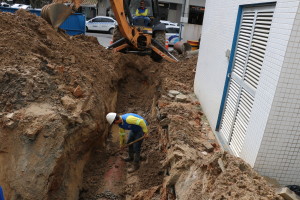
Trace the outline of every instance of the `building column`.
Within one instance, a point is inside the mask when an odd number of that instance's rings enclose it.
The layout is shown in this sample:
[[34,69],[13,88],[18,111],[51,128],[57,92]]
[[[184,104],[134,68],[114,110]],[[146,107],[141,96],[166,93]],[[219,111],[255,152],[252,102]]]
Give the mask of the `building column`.
[[182,30],[182,25],[186,25],[188,23],[189,11],[189,0],[184,0],[182,6],[182,12],[180,22],[181,22],[180,27],[180,40],[182,40],[183,33]]

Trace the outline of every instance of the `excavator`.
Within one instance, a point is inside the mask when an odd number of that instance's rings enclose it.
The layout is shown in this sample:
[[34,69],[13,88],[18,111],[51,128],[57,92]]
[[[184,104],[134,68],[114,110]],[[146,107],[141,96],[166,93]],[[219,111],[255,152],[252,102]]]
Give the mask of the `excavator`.
[[[158,0],[142,0],[145,4],[148,11],[149,22],[147,24],[142,18],[136,19],[134,15],[139,6],[141,0],[110,0],[111,8],[112,9],[116,20],[118,24],[115,29],[113,35],[113,44],[107,47],[115,52],[134,53],[141,55],[147,54],[150,55],[153,60],[158,62],[165,59],[171,62],[178,62],[177,58],[170,53],[165,47],[165,38],[166,28],[164,24],[160,23],[158,4]],[[66,5],[63,1],[65,0],[55,0],[54,2],[43,7],[41,13],[41,17],[43,18],[57,30],[60,25],[67,19],[67,17],[77,10],[80,6],[81,0],[72,0],[72,4]]]

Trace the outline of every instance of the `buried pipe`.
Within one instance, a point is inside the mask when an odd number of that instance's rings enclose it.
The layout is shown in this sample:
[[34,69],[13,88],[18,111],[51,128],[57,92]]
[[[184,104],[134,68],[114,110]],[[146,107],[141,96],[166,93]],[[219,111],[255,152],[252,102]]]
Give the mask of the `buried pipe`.
[[190,44],[186,43],[182,42],[184,41],[180,41],[176,43],[175,42],[174,49],[180,54],[184,54],[189,51],[191,51],[192,48]]

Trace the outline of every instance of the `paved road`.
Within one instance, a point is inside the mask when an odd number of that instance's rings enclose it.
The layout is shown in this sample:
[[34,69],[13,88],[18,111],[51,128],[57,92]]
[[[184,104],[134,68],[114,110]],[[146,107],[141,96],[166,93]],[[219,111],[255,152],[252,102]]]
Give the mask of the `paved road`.
[[105,33],[93,32],[86,32],[86,35],[91,36],[97,37],[98,42],[103,46],[105,47],[109,46],[110,43],[112,39],[112,34]]
[[[101,45],[105,47],[109,46],[110,43],[112,39],[112,34],[105,33],[95,32],[86,32],[86,35],[91,36],[97,37],[97,39],[100,44]],[[171,51],[174,49],[171,47],[169,47],[169,51]]]

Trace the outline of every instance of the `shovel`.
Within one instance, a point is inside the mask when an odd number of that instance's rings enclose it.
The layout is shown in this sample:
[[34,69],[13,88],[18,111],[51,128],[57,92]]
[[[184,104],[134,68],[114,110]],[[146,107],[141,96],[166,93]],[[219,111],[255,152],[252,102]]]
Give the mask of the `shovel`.
[[67,6],[63,4],[59,3],[51,3],[51,4],[44,6],[41,11],[41,17],[47,21],[56,31],[60,25],[72,14],[72,6],[74,5]]
[[122,147],[122,148],[111,154],[114,155],[115,155],[124,149],[131,145],[132,145],[137,142],[144,139],[146,137],[144,136],[138,139],[123,146]]

